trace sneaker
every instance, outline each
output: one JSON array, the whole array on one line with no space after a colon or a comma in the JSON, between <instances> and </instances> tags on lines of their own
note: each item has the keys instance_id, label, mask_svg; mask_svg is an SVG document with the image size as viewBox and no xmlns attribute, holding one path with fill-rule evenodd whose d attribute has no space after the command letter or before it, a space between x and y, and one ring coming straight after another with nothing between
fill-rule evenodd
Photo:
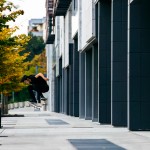
<instances>
[{"instance_id":1,"label":"sneaker","mask_svg":"<svg viewBox=\"0 0 150 150\"><path fill-rule=\"evenodd\" d=\"M28 102L33 103L38 103L35 101L31 100Z\"/></svg>"},{"instance_id":2,"label":"sneaker","mask_svg":"<svg viewBox=\"0 0 150 150\"><path fill-rule=\"evenodd\" d=\"M40 99L41 100L45 101L47 99L43 96L41 96Z\"/></svg>"}]
</instances>

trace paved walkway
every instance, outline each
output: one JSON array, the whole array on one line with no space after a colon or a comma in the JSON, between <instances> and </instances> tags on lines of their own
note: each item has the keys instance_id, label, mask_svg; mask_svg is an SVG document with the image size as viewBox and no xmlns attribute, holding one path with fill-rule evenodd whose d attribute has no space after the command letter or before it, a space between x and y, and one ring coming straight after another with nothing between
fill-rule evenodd
<instances>
[{"instance_id":1,"label":"paved walkway","mask_svg":"<svg viewBox=\"0 0 150 150\"><path fill-rule=\"evenodd\" d=\"M23 108L12 110L8 113L13 114L24 114L26 117L6 117L2 118L2 123L3 127L0 131L0 150L126 150L124 149L131 150L150 150L150 132L131 132L124 128L115 128L109 125L99 125L98 123L94 123L88 120L81 119L60 114L43 111L34 111L34 109L30 107L26 107L28 108Z\"/></svg>"}]
</instances>

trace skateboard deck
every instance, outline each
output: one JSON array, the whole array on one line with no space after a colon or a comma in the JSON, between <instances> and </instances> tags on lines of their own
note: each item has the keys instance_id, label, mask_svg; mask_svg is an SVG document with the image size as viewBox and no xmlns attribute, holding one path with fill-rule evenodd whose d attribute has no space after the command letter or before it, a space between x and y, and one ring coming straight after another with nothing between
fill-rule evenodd
<instances>
[{"instance_id":1,"label":"skateboard deck","mask_svg":"<svg viewBox=\"0 0 150 150\"><path fill-rule=\"evenodd\" d=\"M36 109L39 109L39 111L42 106L40 104L28 102L30 103L28 104Z\"/></svg>"},{"instance_id":2,"label":"skateboard deck","mask_svg":"<svg viewBox=\"0 0 150 150\"><path fill-rule=\"evenodd\" d=\"M41 99L41 105L43 105L47 104L47 98L43 99Z\"/></svg>"},{"instance_id":3,"label":"skateboard deck","mask_svg":"<svg viewBox=\"0 0 150 150\"><path fill-rule=\"evenodd\" d=\"M48 99L46 98L42 98L39 100L45 101Z\"/></svg>"}]
</instances>

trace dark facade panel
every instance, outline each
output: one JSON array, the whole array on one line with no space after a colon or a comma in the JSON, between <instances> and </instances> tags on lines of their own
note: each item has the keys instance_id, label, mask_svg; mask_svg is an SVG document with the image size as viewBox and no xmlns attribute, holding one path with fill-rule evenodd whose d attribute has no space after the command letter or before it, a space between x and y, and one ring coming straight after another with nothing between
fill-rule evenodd
<instances>
[{"instance_id":1,"label":"dark facade panel","mask_svg":"<svg viewBox=\"0 0 150 150\"><path fill-rule=\"evenodd\" d=\"M94 44L92 48L92 121L98 122L98 44Z\"/></svg>"},{"instance_id":2,"label":"dark facade panel","mask_svg":"<svg viewBox=\"0 0 150 150\"><path fill-rule=\"evenodd\" d=\"M99 84L98 89L99 109L99 122L101 123L110 124L111 122L111 2L105 1L100 1L99 10L99 17L98 19L99 27L98 46L98 76Z\"/></svg>"},{"instance_id":3,"label":"dark facade panel","mask_svg":"<svg viewBox=\"0 0 150 150\"><path fill-rule=\"evenodd\" d=\"M117 126L127 126L127 17L128 1L126 0L115 0L112 2L113 10L113 14L112 18L113 22L112 23L112 34L113 32L112 39L112 64L112 73L111 71L112 77L112 83L111 81L112 87L111 85L112 91L112 125Z\"/></svg>"},{"instance_id":4,"label":"dark facade panel","mask_svg":"<svg viewBox=\"0 0 150 150\"><path fill-rule=\"evenodd\" d=\"M73 115L77 117L79 117L79 59L78 44L78 39L74 39L73 52L73 99L74 107L73 111L74 109L74 113Z\"/></svg>"},{"instance_id":5,"label":"dark facade panel","mask_svg":"<svg viewBox=\"0 0 150 150\"><path fill-rule=\"evenodd\" d=\"M55 35L53 34L52 34L48 35L48 37L46 43L47 44L53 44L55 39Z\"/></svg>"},{"instance_id":6,"label":"dark facade panel","mask_svg":"<svg viewBox=\"0 0 150 150\"><path fill-rule=\"evenodd\" d=\"M58 90L59 92L58 87L58 77L57 79L55 75L54 77L54 100L55 98L54 105L54 110L55 112L59 112L59 97ZM56 72L56 67L52 70L54 70L54 75Z\"/></svg>"},{"instance_id":7,"label":"dark facade panel","mask_svg":"<svg viewBox=\"0 0 150 150\"><path fill-rule=\"evenodd\" d=\"M63 94L62 101L62 105L63 109L62 109L64 114L69 115L69 68L67 67L68 68L64 68L62 69L63 77L62 75L63 79L63 82L62 93L63 91L62 96Z\"/></svg>"},{"instance_id":8,"label":"dark facade panel","mask_svg":"<svg viewBox=\"0 0 150 150\"><path fill-rule=\"evenodd\" d=\"M74 105L73 100L73 46L74 45L70 44L69 49L69 115L73 116L74 113L73 112Z\"/></svg>"},{"instance_id":9,"label":"dark facade panel","mask_svg":"<svg viewBox=\"0 0 150 150\"><path fill-rule=\"evenodd\" d=\"M57 16L65 16L66 13L69 7L71 2L73 1L71 0L56 0L55 4L54 5L54 15Z\"/></svg>"},{"instance_id":10,"label":"dark facade panel","mask_svg":"<svg viewBox=\"0 0 150 150\"><path fill-rule=\"evenodd\" d=\"M62 113L66 114L65 113L65 85L66 87L65 82L65 72L63 67L62 70Z\"/></svg>"},{"instance_id":11,"label":"dark facade panel","mask_svg":"<svg viewBox=\"0 0 150 150\"><path fill-rule=\"evenodd\" d=\"M137 0L134 0L134 2L130 4L130 26L129 30L130 40L130 46L128 51L129 53L129 63L128 67L129 71L129 80L128 78L129 86L129 100L128 98L129 104L129 129L132 130L150 130L150 116L149 118L150 110L150 91L149 93L150 85L150 73L149 69L150 59L150 45L149 43L150 27L149 8L150 2L149 0L145 0L141 1Z\"/></svg>"},{"instance_id":12,"label":"dark facade panel","mask_svg":"<svg viewBox=\"0 0 150 150\"><path fill-rule=\"evenodd\" d=\"M59 73L58 83L58 87L59 101L59 112L62 112L62 58L60 58L59 61L59 71L60 75Z\"/></svg>"},{"instance_id":13,"label":"dark facade panel","mask_svg":"<svg viewBox=\"0 0 150 150\"><path fill-rule=\"evenodd\" d=\"M92 49L91 49L87 51L86 50L85 57L85 119L90 119L91 121L92 117Z\"/></svg>"},{"instance_id":14,"label":"dark facade panel","mask_svg":"<svg viewBox=\"0 0 150 150\"><path fill-rule=\"evenodd\" d=\"M79 53L79 117L81 118L85 118L85 53L83 52L81 53Z\"/></svg>"}]
</instances>

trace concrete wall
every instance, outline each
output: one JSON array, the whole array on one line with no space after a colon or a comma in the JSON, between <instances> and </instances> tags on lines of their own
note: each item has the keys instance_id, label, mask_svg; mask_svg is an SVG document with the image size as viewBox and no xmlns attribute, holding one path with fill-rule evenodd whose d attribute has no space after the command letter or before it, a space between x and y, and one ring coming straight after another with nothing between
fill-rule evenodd
<instances>
[{"instance_id":1,"label":"concrete wall","mask_svg":"<svg viewBox=\"0 0 150 150\"><path fill-rule=\"evenodd\" d=\"M54 47L52 44L47 44L46 47L47 64L47 78L49 78L48 84L49 84L48 100L48 109L49 111L53 111L54 109L54 73L52 67L52 62L53 58L52 60L53 55L53 51L52 51Z\"/></svg>"}]
</instances>

